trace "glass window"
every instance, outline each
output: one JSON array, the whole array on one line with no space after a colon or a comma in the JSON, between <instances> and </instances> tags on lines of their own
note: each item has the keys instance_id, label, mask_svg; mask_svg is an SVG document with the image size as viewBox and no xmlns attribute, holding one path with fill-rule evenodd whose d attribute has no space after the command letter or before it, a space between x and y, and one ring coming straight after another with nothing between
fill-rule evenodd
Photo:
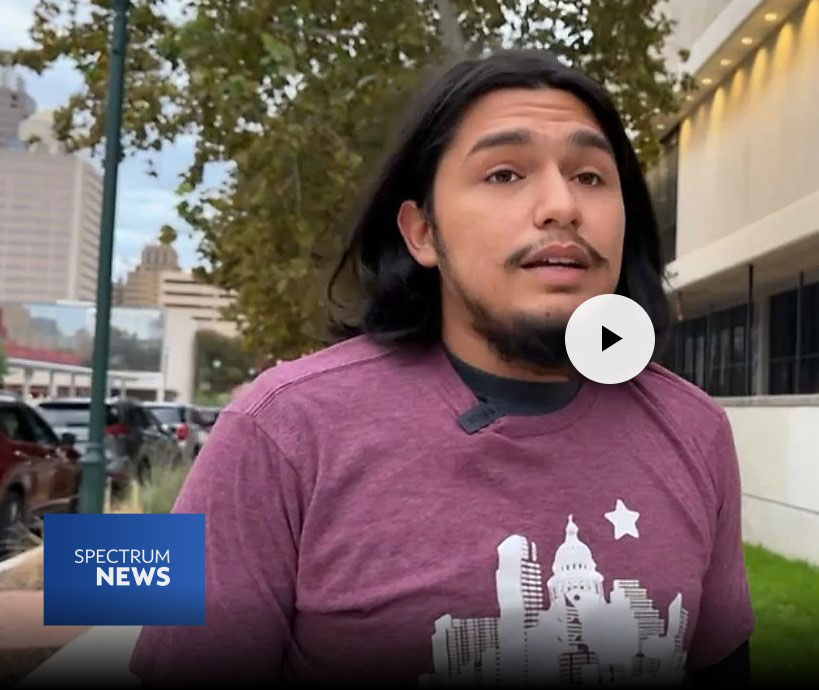
<instances>
[{"instance_id":1,"label":"glass window","mask_svg":"<svg viewBox=\"0 0 819 690\"><path fill-rule=\"evenodd\" d=\"M0 408L0 433L3 433L9 440L31 442L34 440L20 409L15 405L2 405Z\"/></svg>"},{"instance_id":2,"label":"glass window","mask_svg":"<svg viewBox=\"0 0 819 690\"><path fill-rule=\"evenodd\" d=\"M53 427L87 427L90 422L90 403L78 402L46 402L40 404L39 411ZM117 424L119 419L116 407L107 405L106 425Z\"/></svg>"},{"instance_id":3,"label":"glass window","mask_svg":"<svg viewBox=\"0 0 819 690\"><path fill-rule=\"evenodd\" d=\"M24 408L24 414L28 422L33 433L33 437L37 443L47 445L54 446L58 445L58 439L52 430L40 416L34 411L28 408Z\"/></svg>"},{"instance_id":4,"label":"glass window","mask_svg":"<svg viewBox=\"0 0 819 690\"><path fill-rule=\"evenodd\" d=\"M148 407L149 410L157 417L160 422L167 424L178 424L184 421L183 416L183 409L178 407L161 407Z\"/></svg>"},{"instance_id":5,"label":"glass window","mask_svg":"<svg viewBox=\"0 0 819 690\"><path fill-rule=\"evenodd\" d=\"M801 303L800 348L797 354L797 310L798 296L796 288L770 297L769 360L769 393L774 394L814 393L819 392L819 282L803 286Z\"/></svg>"},{"instance_id":6,"label":"glass window","mask_svg":"<svg viewBox=\"0 0 819 690\"><path fill-rule=\"evenodd\" d=\"M674 349L678 353L673 370L680 375L713 395L725 396L746 394L745 336L746 305L738 306L713 312L709 315L693 318L676 324L673 335Z\"/></svg>"}]
</instances>

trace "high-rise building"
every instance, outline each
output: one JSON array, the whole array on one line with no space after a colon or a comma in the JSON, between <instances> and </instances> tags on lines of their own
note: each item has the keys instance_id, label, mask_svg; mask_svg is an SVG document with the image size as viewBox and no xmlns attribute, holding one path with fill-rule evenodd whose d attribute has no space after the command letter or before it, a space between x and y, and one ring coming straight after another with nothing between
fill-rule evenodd
<instances>
[{"instance_id":1,"label":"high-rise building","mask_svg":"<svg viewBox=\"0 0 819 690\"><path fill-rule=\"evenodd\" d=\"M142 251L140 263L134 270L130 271L124 283L119 290L123 305L130 306L155 306L160 304L160 290L162 273L166 271L179 271L178 255L172 246L158 243L145 246Z\"/></svg>"},{"instance_id":2,"label":"high-rise building","mask_svg":"<svg viewBox=\"0 0 819 690\"><path fill-rule=\"evenodd\" d=\"M212 330L228 337L233 337L238 334L235 322L224 319L221 311L233 302L234 298L230 293L216 286L207 284L196 279L191 271L164 271L161 276L159 305L168 309L187 312L200 330Z\"/></svg>"},{"instance_id":3,"label":"high-rise building","mask_svg":"<svg viewBox=\"0 0 819 690\"><path fill-rule=\"evenodd\" d=\"M92 165L77 156L65 153L51 141L46 145L27 147L19 137L22 122L34 111L34 103L18 78L15 82L10 70L0 68L0 301L95 300L102 191L101 177Z\"/></svg>"},{"instance_id":4,"label":"high-rise building","mask_svg":"<svg viewBox=\"0 0 819 690\"><path fill-rule=\"evenodd\" d=\"M18 129L21 122L35 112L35 102L25 90L22 78L16 75L12 70L0 66L0 148L4 148L19 145Z\"/></svg>"}]
</instances>

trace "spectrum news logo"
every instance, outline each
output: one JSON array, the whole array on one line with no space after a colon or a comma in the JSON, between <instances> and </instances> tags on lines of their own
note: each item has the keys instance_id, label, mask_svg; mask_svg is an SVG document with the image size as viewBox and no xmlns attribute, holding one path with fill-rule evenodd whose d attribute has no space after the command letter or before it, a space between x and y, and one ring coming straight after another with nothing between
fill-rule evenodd
<instances>
[{"instance_id":1,"label":"spectrum news logo","mask_svg":"<svg viewBox=\"0 0 819 690\"><path fill-rule=\"evenodd\" d=\"M44 624L49 625L204 625L205 619L205 514L47 514L44 521Z\"/></svg>"}]
</instances>

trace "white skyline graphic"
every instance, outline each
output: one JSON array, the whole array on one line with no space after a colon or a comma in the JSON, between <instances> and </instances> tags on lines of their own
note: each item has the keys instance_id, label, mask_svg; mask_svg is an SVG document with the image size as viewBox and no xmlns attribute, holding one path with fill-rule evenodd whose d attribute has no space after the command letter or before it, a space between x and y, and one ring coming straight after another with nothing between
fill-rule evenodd
<instances>
[{"instance_id":1,"label":"white skyline graphic","mask_svg":"<svg viewBox=\"0 0 819 690\"><path fill-rule=\"evenodd\" d=\"M555 552L551 576L546 583L549 606L544 608L546 597L535 543L518 534L508 536L498 547L496 582L500 617L457 619L446 613L435 620L432 646L434 673L418 676L420 686L531 686L549 684L591 685L678 684L684 679L686 655L683 644L689 615L682 605L682 593L678 593L669 606L665 623L638 580L614 580L607 602L603 587L604 577L597 570L590 548L578 538L578 528L569 514L564 541ZM630 512L618 500L617 519ZM637 512L628 518L636 537ZM617 529L622 535L633 531Z\"/></svg>"}]
</instances>

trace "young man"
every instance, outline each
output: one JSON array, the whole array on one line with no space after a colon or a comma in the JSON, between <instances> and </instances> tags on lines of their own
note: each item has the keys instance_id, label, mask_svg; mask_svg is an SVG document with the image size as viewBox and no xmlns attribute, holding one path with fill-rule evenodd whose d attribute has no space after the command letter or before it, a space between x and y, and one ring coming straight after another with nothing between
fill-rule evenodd
<instances>
[{"instance_id":1,"label":"young man","mask_svg":"<svg viewBox=\"0 0 819 690\"><path fill-rule=\"evenodd\" d=\"M207 560L206 626L144 628L131 667L148 684L236 681L290 684L548 686L553 684L668 683L729 679L740 686L748 681L748 639L755 625L741 550L739 464L724 411L700 390L654 363L623 385L602 385L579 377L565 354L564 329L573 309L592 296L615 292L637 301L652 318L660 343L669 326L655 222L641 169L611 101L598 85L542 52L505 52L454 66L423 94L366 201L334 280L348 270L360 279L362 302L355 320L344 324L348 338L325 350L266 371L224 411L177 499L174 512L205 512Z\"/></svg>"}]
</instances>

